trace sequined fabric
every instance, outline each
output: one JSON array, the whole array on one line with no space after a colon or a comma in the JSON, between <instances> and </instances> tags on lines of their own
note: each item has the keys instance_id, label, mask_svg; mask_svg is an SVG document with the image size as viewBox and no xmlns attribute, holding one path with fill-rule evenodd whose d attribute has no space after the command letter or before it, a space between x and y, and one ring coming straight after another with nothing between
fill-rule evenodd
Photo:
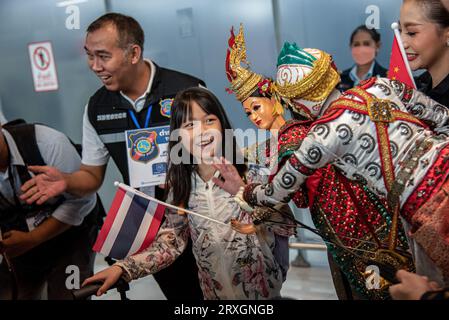
<instances>
[{"instance_id":1,"label":"sequined fabric","mask_svg":"<svg viewBox=\"0 0 449 320\"><path fill-rule=\"evenodd\" d=\"M307 179L306 190L303 185L291 198L298 207L306 207L310 204L310 209L315 227L328 239L339 243L347 248L347 251L330 243L325 243L338 265L356 291L363 297L369 299L389 299L388 286L377 289L367 289L365 273L368 264L364 259L373 258L379 243L386 246L389 235L391 223L391 214L387 211L385 201L381 201L372 193L355 182L347 182L360 201L358 208L364 208L363 212L358 211L340 179L347 179L337 172L331 165L316 171ZM300 145L307 133L308 129L307 123L296 121L288 121L281 129L279 133L279 163L284 162ZM399 234L398 249L404 252L408 250L407 241L400 226ZM406 267L410 271L414 270L413 264L410 258ZM292 157L288 161L296 159Z\"/></svg>"}]
</instances>

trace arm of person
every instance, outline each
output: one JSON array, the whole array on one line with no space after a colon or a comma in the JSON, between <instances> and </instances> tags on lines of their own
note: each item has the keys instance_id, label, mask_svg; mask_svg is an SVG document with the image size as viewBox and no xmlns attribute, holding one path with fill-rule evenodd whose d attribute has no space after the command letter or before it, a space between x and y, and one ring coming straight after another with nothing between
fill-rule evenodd
<instances>
[{"instance_id":1,"label":"arm of person","mask_svg":"<svg viewBox=\"0 0 449 320\"><path fill-rule=\"evenodd\" d=\"M75 148L64 134L51 128L43 126L36 125L36 137L44 162L58 170L64 172L75 172L75 175L80 172L81 160ZM87 195L82 194L75 196L66 192L63 192L64 200L52 213L52 216L63 223L70 225L77 226L81 224L84 218L93 208L96 202L96 198L95 194L91 193ZM38 204L48 200L46 195L40 198ZM75 182L82 183L80 180ZM50 203L55 200L49 200Z\"/></svg>"},{"instance_id":2,"label":"arm of person","mask_svg":"<svg viewBox=\"0 0 449 320\"><path fill-rule=\"evenodd\" d=\"M106 169L106 165L94 166L86 165L82 164L79 170L72 173L63 174L66 187L65 191L73 195L80 197L90 194L95 193L101 186L104 180Z\"/></svg>"},{"instance_id":3,"label":"arm of person","mask_svg":"<svg viewBox=\"0 0 449 320\"><path fill-rule=\"evenodd\" d=\"M96 192L101 186L103 182L107 165L109 158L109 152L89 120L88 115L88 107L86 104L83 120L83 153L81 165L74 171L65 171L58 167L52 166L31 166L28 168L37 175L22 186L23 196L20 198L30 204L35 202L38 204L42 204L50 198L66 192L79 197Z\"/></svg>"},{"instance_id":4,"label":"arm of person","mask_svg":"<svg viewBox=\"0 0 449 320\"><path fill-rule=\"evenodd\" d=\"M214 183L232 195L236 195L236 199L243 210L250 211L250 207L261 206L267 206L272 207L276 205L280 202L284 203L288 203L308 177L313 174L315 170L324 166L336 159L339 151L342 155L347 146L342 146L343 140L338 138L338 126L346 121L350 115L345 112L346 117L342 119L336 119L325 124L331 134L324 134L318 130L311 129L302 143L300 148L295 151L275 175L270 183L266 184L253 184L245 185L234 166L230 164L224 159L219 163L213 165L220 171L222 179L212 178Z\"/></svg>"},{"instance_id":5,"label":"arm of person","mask_svg":"<svg viewBox=\"0 0 449 320\"><path fill-rule=\"evenodd\" d=\"M50 217L35 229L30 232L25 232L14 230L7 232L3 235L3 239L0 243L0 250L10 258L15 258L25 253L43 243L50 240L55 237L68 230L72 226L62 222L52 217Z\"/></svg>"},{"instance_id":6,"label":"arm of person","mask_svg":"<svg viewBox=\"0 0 449 320\"><path fill-rule=\"evenodd\" d=\"M30 204L35 203L40 205L46 202L50 199L66 192L77 197L81 197L95 193L101 186L104 179L106 169L106 165L98 166L93 166L81 165L78 171L70 173L61 172L57 167L47 166L29 166L28 169L36 174L33 178L27 181L21 188L23 193L20 198Z\"/></svg>"},{"instance_id":7,"label":"arm of person","mask_svg":"<svg viewBox=\"0 0 449 320\"><path fill-rule=\"evenodd\" d=\"M100 282L104 283L97 293L98 297L103 294L121 277L128 282L155 273L167 267L175 261L185 249L188 242L189 233L187 217L179 214L171 212L165 215L165 219L154 242L147 248L141 252L126 258L126 259L119 261L112 266L102 271L87 279L82 285L84 286L91 283Z\"/></svg>"},{"instance_id":8,"label":"arm of person","mask_svg":"<svg viewBox=\"0 0 449 320\"><path fill-rule=\"evenodd\" d=\"M315 131L311 129L299 149L294 152L276 174L273 178L271 182L265 185L247 186L242 192L243 199L252 206L258 205L263 206L274 206L279 203L288 203L309 176L313 174L315 170L324 166L336 159L337 155L337 151L340 146L340 141L336 138L326 138ZM331 131L336 131L336 127L339 123L327 123Z\"/></svg>"}]
</instances>

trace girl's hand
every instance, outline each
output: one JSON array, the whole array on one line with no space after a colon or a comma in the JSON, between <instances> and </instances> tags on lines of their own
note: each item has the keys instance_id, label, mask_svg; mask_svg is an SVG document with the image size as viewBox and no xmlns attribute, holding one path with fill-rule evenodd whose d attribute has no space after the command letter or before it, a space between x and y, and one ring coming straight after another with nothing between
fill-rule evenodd
<instances>
[{"instance_id":1,"label":"girl's hand","mask_svg":"<svg viewBox=\"0 0 449 320\"><path fill-rule=\"evenodd\" d=\"M99 289L95 295L100 296L103 294L118 281L123 273L123 269L118 266L114 265L98 273L87 279L83 282L82 287L88 284L94 283L103 282L103 285Z\"/></svg>"},{"instance_id":2,"label":"girl's hand","mask_svg":"<svg viewBox=\"0 0 449 320\"><path fill-rule=\"evenodd\" d=\"M225 159L226 158L220 157L222 158L217 161L212 165L218 170L219 170L224 181L215 177L212 178L212 182L233 196L236 195L240 188L246 186L239 174L235 166Z\"/></svg>"}]
</instances>

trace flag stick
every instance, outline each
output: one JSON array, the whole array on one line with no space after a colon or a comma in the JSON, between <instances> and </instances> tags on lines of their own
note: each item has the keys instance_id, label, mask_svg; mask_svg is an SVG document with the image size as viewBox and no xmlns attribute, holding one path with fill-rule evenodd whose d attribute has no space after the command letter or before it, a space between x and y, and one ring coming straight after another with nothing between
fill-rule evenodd
<instances>
[{"instance_id":1,"label":"flag stick","mask_svg":"<svg viewBox=\"0 0 449 320\"><path fill-rule=\"evenodd\" d=\"M393 29L395 38L396 38L404 63L407 69L407 71L410 76L412 83L413 81L414 89L418 88L417 87L416 84L414 80L412 71L409 64L402 41L399 31L399 25L397 22L393 22L395 23L392 23L391 28Z\"/></svg>"},{"instance_id":2,"label":"flag stick","mask_svg":"<svg viewBox=\"0 0 449 320\"><path fill-rule=\"evenodd\" d=\"M152 197L127 185L116 181L114 184L117 187L119 187L125 190L140 196L149 200L160 204L175 210L177 210L185 212L211 221L225 226L230 226L230 225L215 219L199 214L189 210L172 205L159 200Z\"/></svg>"}]
</instances>

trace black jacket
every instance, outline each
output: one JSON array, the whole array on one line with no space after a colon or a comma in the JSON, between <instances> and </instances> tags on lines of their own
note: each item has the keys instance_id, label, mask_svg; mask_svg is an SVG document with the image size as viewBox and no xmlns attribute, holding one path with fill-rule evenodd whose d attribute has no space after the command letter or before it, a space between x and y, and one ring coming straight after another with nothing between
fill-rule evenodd
<instances>
[{"instance_id":1,"label":"black jacket","mask_svg":"<svg viewBox=\"0 0 449 320\"><path fill-rule=\"evenodd\" d=\"M352 67L350 68L345 70L340 74L341 80L337 88L341 91L345 91L354 87L354 81L351 79L350 74ZM377 76L382 77L386 77L387 75L387 69L386 69L380 65L376 60L374 65L373 72L373 77Z\"/></svg>"},{"instance_id":2,"label":"black jacket","mask_svg":"<svg viewBox=\"0 0 449 320\"><path fill-rule=\"evenodd\" d=\"M90 122L105 145L123 177L124 183L129 184L128 167L124 132L127 130L136 129L135 125L128 115L127 110L132 108L129 102L121 96L118 91L109 91L103 86L90 98L88 106L88 115ZM168 125L170 121L169 115L165 115L161 108L165 99L173 99L179 91L192 87L196 87L200 84L205 86L203 81L192 76L175 71L160 67L155 64L156 68L155 74L150 92L146 99L145 107L135 115L140 123L144 123L145 118L149 105L152 105L150 127ZM117 137L115 140L110 138L106 139L106 137ZM104 121L106 115L110 118Z\"/></svg>"},{"instance_id":3,"label":"black jacket","mask_svg":"<svg viewBox=\"0 0 449 320\"><path fill-rule=\"evenodd\" d=\"M446 77L442 82L432 89L432 79L430 73L426 72L415 79L418 90L424 93L434 100L443 105L449 108L449 73Z\"/></svg>"}]
</instances>

